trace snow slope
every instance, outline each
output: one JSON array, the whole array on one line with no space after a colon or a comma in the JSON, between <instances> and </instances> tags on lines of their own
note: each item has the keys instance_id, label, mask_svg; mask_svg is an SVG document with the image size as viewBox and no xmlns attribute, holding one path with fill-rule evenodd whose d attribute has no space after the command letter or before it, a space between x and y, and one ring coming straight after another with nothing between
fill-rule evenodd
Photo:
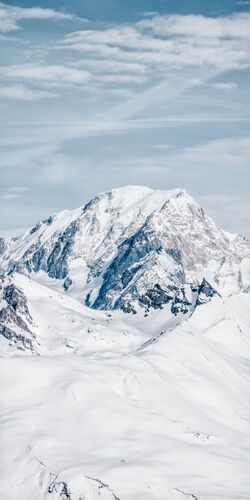
<instances>
[{"instance_id":1,"label":"snow slope","mask_svg":"<svg viewBox=\"0 0 250 500\"><path fill-rule=\"evenodd\" d=\"M95 499L146 500L245 500L249 499L249 410L250 294L241 293L222 300L219 296L212 297L211 301L196 308L192 316L184 320L183 315L173 316L167 307L153 312L151 316L128 315L118 311L110 313L88 309L75 299L37 283L27 277L17 274L11 279L27 298L27 305L33 321L32 331L36 333L37 348L41 355L28 356L28 351L16 351L12 348L1 357L1 449L0 488L2 500L63 500Z\"/></svg>"}]
</instances>

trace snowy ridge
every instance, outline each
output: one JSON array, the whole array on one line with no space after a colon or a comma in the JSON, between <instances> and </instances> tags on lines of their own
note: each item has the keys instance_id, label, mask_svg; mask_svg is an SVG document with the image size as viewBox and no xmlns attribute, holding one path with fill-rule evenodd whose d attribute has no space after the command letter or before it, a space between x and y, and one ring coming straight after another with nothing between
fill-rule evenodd
<instances>
[{"instance_id":1,"label":"snowy ridge","mask_svg":"<svg viewBox=\"0 0 250 500\"><path fill-rule=\"evenodd\" d=\"M187 284L191 290L193 285L200 285L204 277L220 293L225 295L249 288L250 242L241 237L231 236L216 226L186 191L180 189L163 191L137 186L126 187L99 194L83 207L72 211L64 211L41 222L21 236L1 245L0 265L8 272L18 271L30 274L35 272L38 280L42 272L52 279L60 280L60 286L71 295L84 300L86 304L94 308L107 309L121 308L126 311L137 312L139 307L144 307L144 297L159 284L166 292L162 297L162 304L166 304L166 295L175 289L177 297ZM155 304L151 299L150 308L154 308Z\"/></svg>"},{"instance_id":2,"label":"snowy ridge","mask_svg":"<svg viewBox=\"0 0 250 500\"><path fill-rule=\"evenodd\" d=\"M89 309L74 298L37 283L20 273L8 278L25 297L32 320L29 326L36 339L38 356L28 356L28 350L17 351L13 344L0 359L1 395L0 423L2 428L2 452L0 476L0 486L3 500L63 500L96 499L111 500L161 500L164 492L164 500L213 500L217 498L221 500L248 500L249 485L249 422L250 294L242 293L223 299L216 295L196 309L191 317L171 315L167 308L155 310L147 317L140 311L135 315Z\"/></svg>"}]
</instances>

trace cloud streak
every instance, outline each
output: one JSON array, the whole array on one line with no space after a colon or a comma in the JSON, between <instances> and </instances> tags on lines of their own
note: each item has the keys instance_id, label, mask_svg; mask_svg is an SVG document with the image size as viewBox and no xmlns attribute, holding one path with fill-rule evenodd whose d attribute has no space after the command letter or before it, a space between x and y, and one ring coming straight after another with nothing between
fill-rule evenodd
<instances>
[{"instance_id":1,"label":"cloud streak","mask_svg":"<svg viewBox=\"0 0 250 500\"><path fill-rule=\"evenodd\" d=\"M119 61L148 65L159 68L170 67L180 68L188 66L195 66L212 65L216 67L225 68L243 67L250 64L249 48L250 38L250 13L213 18L198 16L181 15L157 16L143 20L130 26L119 26L98 30L82 30L68 34L63 41L63 46L69 49L89 54L93 57L104 57Z\"/></svg>"},{"instance_id":2,"label":"cloud streak","mask_svg":"<svg viewBox=\"0 0 250 500\"><path fill-rule=\"evenodd\" d=\"M219 90L226 90L224 91L235 89L238 87L237 83L231 82L215 82L211 84L211 88L212 87Z\"/></svg>"},{"instance_id":3,"label":"cloud streak","mask_svg":"<svg viewBox=\"0 0 250 500\"><path fill-rule=\"evenodd\" d=\"M86 83L90 79L90 75L88 72L67 66L63 65L46 65L26 64L21 65L5 66L0 67L0 76L6 79L28 80L29 81L51 83L49 82L60 84L61 82L73 84L79 84Z\"/></svg>"},{"instance_id":4,"label":"cloud streak","mask_svg":"<svg viewBox=\"0 0 250 500\"><path fill-rule=\"evenodd\" d=\"M13 6L0 2L0 32L5 33L13 32L21 29L21 25L22 21L33 20L45 21L48 20L71 20L76 18L70 14L62 12L49 8L34 7L28 8Z\"/></svg>"},{"instance_id":5,"label":"cloud streak","mask_svg":"<svg viewBox=\"0 0 250 500\"><path fill-rule=\"evenodd\" d=\"M45 98L52 98L57 96L56 93L43 90L36 89L28 87L22 84L14 84L8 85L10 84L0 85L0 97L18 100L23 101L38 101Z\"/></svg>"},{"instance_id":6,"label":"cloud streak","mask_svg":"<svg viewBox=\"0 0 250 500\"><path fill-rule=\"evenodd\" d=\"M233 69L243 69L250 66L250 15L246 13L214 18L183 15L174 16L154 15L143 20L125 25L118 24L111 27L102 27L98 29L87 29L70 32L51 47L44 45L42 61L36 64L24 60L17 64L11 64L0 67L0 76L3 82L0 96L29 101L57 96L59 88L65 91L73 87L80 92L89 91L94 86L105 89L110 88L123 89L142 86L142 93L146 98L161 89L173 94L172 83L169 74L179 74L178 87L174 83L177 94L185 87L191 88L203 83L211 77ZM15 22L12 28L18 27L17 22L24 19L73 19L73 16L51 9L10 7L0 3L0 20L11 32L11 23ZM229 90L229 84L217 82L213 87L222 90ZM139 95L136 100L131 100L128 104L138 105L143 100ZM187 72L190 77L185 83ZM57 92L52 92L54 87ZM153 90L149 89L149 84Z\"/></svg>"}]
</instances>

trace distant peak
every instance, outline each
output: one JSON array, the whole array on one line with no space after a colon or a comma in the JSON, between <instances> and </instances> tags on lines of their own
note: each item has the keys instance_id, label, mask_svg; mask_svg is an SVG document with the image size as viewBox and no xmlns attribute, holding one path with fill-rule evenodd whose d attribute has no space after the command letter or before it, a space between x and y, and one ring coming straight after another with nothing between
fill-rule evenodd
<instances>
[{"instance_id":1,"label":"distant peak","mask_svg":"<svg viewBox=\"0 0 250 500\"><path fill-rule=\"evenodd\" d=\"M166 189L154 189L147 186L137 185L125 185L125 186L114 188L110 190L100 193L92 199L101 198L105 196L109 196L121 198L126 198L131 196L140 198L142 196L147 196L154 193L155 195L159 194L160 195L164 195L168 198L175 198L183 196L187 196L191 198L189 194L186 189L182 188Z\"/></svg>"},{"instance_id":2,"label":"distant peak","mask_svg":"<svg viewBox=\"0 0 250 500\"><path fill-rule=\"evenodd\" d=\"M124 198L131 196L131 195L136 197L137 196L139 197L148 195L154 191L153 189L145 186L137 185L126 185L124 186L116 188L115 188L100 194L104 194L111 195L119 197Z\"/></svg>"},{"instance_id":3,"label":"distant peak","mask_svg":"<svg viewBox=\"0 0 250 500\"><path fill-rule=\"evenodd\" d=\"M151 192L154 190L151 188L146 186L133 184L129 184L131 185L125 185L120 187L114 188L111 189L111 192L125 192L130 190L139 191L146 191Z\"/></svg>"},{"instance_id":4,"label":"distant peak","mask_svg":"<svg viewBox=\"0 0 250 500\"><path fill-rule=\"evenodd\" d=\"M177 193L176 197L177 195L177 197L186 196L190 196L186 189L182 188L180 189L176 189Z\"/></svg>"},{"instance_id":5,"label":"distant peak","mask_svg":"<svg viewBox=\"0 0 250 500\"><path fill-rule=\"evenodd\" d=\"M143 208L144 213L148 215L155 210L159 210L168 203L177 201L186 204L195 204L195 202L185 189L181 188L171 189L170 190L154 189L146 186L136 185L126 185L121 187L111 189L111 190L99 193L88 202L83 208L83 213L94 207L99 206L101 211L109 209L119 210L121 213L128 210L133 207L137 206Z\"/></svg>"}]
</instances>

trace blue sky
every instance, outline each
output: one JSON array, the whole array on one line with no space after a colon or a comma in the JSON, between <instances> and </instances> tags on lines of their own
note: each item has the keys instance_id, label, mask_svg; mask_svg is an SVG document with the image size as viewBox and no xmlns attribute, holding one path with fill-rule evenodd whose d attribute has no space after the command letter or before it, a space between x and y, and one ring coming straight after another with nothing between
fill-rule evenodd
<instances>
[{"instance_id":1,"label":"blue sky","mask_svg":"<svg viewBox=\"0 0 250 500\"><path fill-rule=\"evenodd\" d=\"M81 205L98 192L126 184L140 184L162 189L184 187L224 229L250 236L250 168L249 99L250 63L250 1L208 0L73 0L0 3L0 88L1 134L0 233L15 232L56 211Z\"/></svg>"}]
</instances>

